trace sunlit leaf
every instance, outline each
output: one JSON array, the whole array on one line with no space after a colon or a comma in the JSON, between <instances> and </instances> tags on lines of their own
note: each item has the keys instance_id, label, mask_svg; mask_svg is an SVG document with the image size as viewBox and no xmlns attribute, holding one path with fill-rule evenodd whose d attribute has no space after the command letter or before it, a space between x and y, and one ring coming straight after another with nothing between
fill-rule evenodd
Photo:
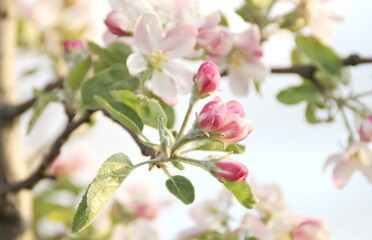
<instances>
[{"instance_id":1,"label":"sunlit leaf","mask_svg":"<svg viewBox=\"0 0 372 240\"><path fill-rule=\"evenodd\" d=\"M244 181L235 181L233 182L224 182L225 187L234 194L234 195L239 202L245 207L249 209L252 209L258 205L259 201L258 199L253 192L248 182Z\"/></svg>"},{"instance_id":2,"label":"sunlit leaf","mask_svg":"<svg viewBox=\"0 0 372 240\"><path fill-rule=\"evenodd\" d=\"M123 103L130 107L135 111L145 124L155 128L159 127L158 126L158 122L159 116L164 116L165 119L166 115L162 107L159 102L155 99L147 98L149 97L137 95L129 91L112 91L111 93L114 98L118 101Z\"/></svg>"},{"instance_id":3,"label":"sunlit leaf","mask_svg":"<svg viewBox=\"0 0 372 240\"><path fill-rule=\"evenodd\" d=\"M285 104L291 105L292 104L296 104L302 101L306 101L312 103L317 102L320 95L318 91L315 86L309 83L305 83L305 84L297 86L293 86L281 91L277 94L277 100Z\"/></svg>"},{"instance_id":4,"label":"sunlit leaf","mask_svg":"<svg viewBox=\"0 0 372 240\"><path fill-rule=\"evenodd\" d=\"M112 105L99 96L95 96L95 100L101 105L101 107L107 111L113 117L123 124L131 129L136 132L139 133L141 132L141 129L139 128L138 127L135 122L134 122L123 113L119 109L115 108L115 105Z\"/></svg>"},{"instance_id":5,"label":"sunlit leaf","mask_svg":"<svg viewBox=\"0 0 372 240\"><path fill-rule=\"evenodd\" d=\"M134 167L129 159L124 153L118 153L113 155L104 162L100 168L96 177L89 186L84 195L80 203L73 219L72 228L72 232L75 233L79 232L85 229L94 219L113 195L118 188L123 182L128 175L130 174Z\"/></svg>"},{"instance_id":6,"label":"sunlit leaf","mask_svg":"<svg viewBox=\"0 0 372 240\"><path fill-rule=\"evenodd\" d=\"M318 67L323 70L330 74L339 75L342 67L342 60L333 50L322 43L316 38L311 36L296 36L296 42L298 49Z\"/></svg>"},{"instance_id":7,"label":"sunlit leaf","mask_svg":"<svg viewBox=\"0 0 372 240\"><path fill-rule=\"evenodd\" d=\"M175 113L175 112L172 106L170 106L163 101L162 99L151 92L149 91L144 91L144 94L149 97L152 98L156 99L159 102L163 109L167 117L167 127L170 129L172 129L174 125L176 116Z\"/></svg>"}]
</instances>

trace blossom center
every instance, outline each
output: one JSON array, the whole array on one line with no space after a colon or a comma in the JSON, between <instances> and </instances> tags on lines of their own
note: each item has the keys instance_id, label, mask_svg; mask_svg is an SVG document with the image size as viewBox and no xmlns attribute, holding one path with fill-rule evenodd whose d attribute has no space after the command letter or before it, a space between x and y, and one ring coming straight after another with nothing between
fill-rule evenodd
<instances>
[{"instance_id":1,"label":"blossom center","mask_svg":"<svg viewBox=\"0 0 372 240\"><path fill-rule=\"evenodd\" d=\"M244 58L243 54L237 51L233 51L231 55L230 53L229 60L229 64L230 64L237 67L242 67L244 64Z\"/></svg>"},{"instance_id":2,"label":"blossom center","mask_svg":"<svg viewBox=\"0 0 372 240\"><path fill-rule=\"evenodd\" d=\"M159 70L163 68L164 63L169 62L169 57L168 59L169 53L161 51L156 51L150 55L150 63L153 68Z\"/></svg>"}]
</instances>

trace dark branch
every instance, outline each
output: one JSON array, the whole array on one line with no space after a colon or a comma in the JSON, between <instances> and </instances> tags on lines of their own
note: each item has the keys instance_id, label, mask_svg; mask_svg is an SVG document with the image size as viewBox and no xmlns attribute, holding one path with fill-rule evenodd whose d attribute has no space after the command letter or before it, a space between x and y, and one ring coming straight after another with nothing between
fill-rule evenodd
<instances>
[{"instance_id":1,"label":"dark branch","mask_svg":"<svg viewBox=\"0 0 372 240\"><path fill-rule=\"evenodd\" d=\"M81 118L75 121L69 121L64 130L59 136L53 143L50 148L48 153L44 157L40 165L29 177L22 181L15 183L11 183L0 187L0 196L6 193L11 192L16 192L22 189L31 189L41 180L45 178L53 178L53 176L47 175L45 171L52 162L59 154L62 146L67 140L73 131L77 129L81 125L90 121L90 117L93 112L86 112Z\"/></svg>"},{"instance_id":2,"label":"dark branch","mask_svg":"<svg viewBox=\"0 0 372 240\"><path fill-rule=\"evenodd\" d=\"M16 106L0 106L0 118L4 119L8 121L9 121L17 117L25 112L32 107L36 100L36 98L34 97L23 103ZM43 91L51 91L58 88L62 88L63 86L63 79L58 79L54 82L49 84L43 88Z\"/></svg>"},{"instance_id":3,"label":"dark branch","mask_svg":"<svg viewBox=\"0 0 372 240\"><path fill-rule=\"evenodd\" d=\"M139 137L137 133L136 133L125 125L113 117L111 114L104 110L102 110L102 111L106 117L110 118L113 121L118 124L122 127L129 133L132 138L136 143L140 149L143 156L150 156L151 158L155 158L157 154L157 153L154 148L147 145L142 142Z\"/></svg>"},{"instance_id":4,"label":"dark branch","mask_svg":"<svg viewBox=\"0 0 372 240\"><path fill-rule=\"evenodd\" d=\"M316 67L311 65L297 65L299 66L294 66L286 68L272 68L271 71L273 73L285 74L289 73L296 74L302 77L309 79L314 79L314 75L316 70ZM355 66L361 64L372 63L372 58L362 58L355 54L353 54L348 57L344 59L342 59L342 65L345 66Z\"/></svg>"}]
</instances>

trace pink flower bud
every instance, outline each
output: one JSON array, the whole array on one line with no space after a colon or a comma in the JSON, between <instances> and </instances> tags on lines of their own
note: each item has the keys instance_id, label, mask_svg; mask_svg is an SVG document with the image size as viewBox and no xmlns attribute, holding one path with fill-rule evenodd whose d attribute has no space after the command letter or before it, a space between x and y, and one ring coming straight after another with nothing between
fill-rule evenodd
<instances>
[{"instance_id":1,"label":"pink flower bud","mask_svg":"<svg viewBox=\"0 0 372 240\"><path fill-rule=\"evenodd\" d=\"M204 106L197 119L198 123L198 127L205 130L209 132L214 132L218 130L222 125L225 118L226 112L226 107L222 101L219 97L215 97L214 100L209 102Z\"/></svg>"},{"instance_id":2,"label":"pink flower bud","mask_svg":"<svg viewBox=\"0 0 372 240\"><path fill-rule=\"evenodd\" d=\"M242 140L246 138L252 130L252 126L250 121L246 117L243 107L239 102L235 101L230 101L224 104L218 96L214 100L206 104L198 116L197 121L197 127L211 133L220 133L219 139L224 140L231 142L237 142Z\"/></svg>"},{"instance_id":3,"label":"pink flower bud","mask_svg":"<svg viewBox=\"0 0 372 240\"><path fill-rule=\"evenodd\" d=\"M123 25L122 26L122 22L126 22L126 18L124 14L120 12L116 11L111 11L107 16L105 20L104 21L105 24L108 28L111 33L120 37L130 35L130 33L126 31Z\"/></svg>"},{"instance_id":4,"label":"pink flower bud","mask_svg":"<svg viewBox=\"0 0 372 240\"><path fill-rule=\"evenodd\" d=\"M78 39L73 39L75 40L64 40L62 44L65 51L66 52L72 52L86 48L85 47L85 45L83 41Z\"/></svg>"},{"instance_id":5,"label":"pink flower bud","mask_svg":"<svg viewBox=\"0 0 372 240\"><path fill-rule=\"evenodd\" d=\"M194 80L195 83L197 87L197 95L201 96L205 95L209 95L218 90L220 83L220 76L218 67L212 62L208 61L202 64L199 69Z\"/></svg>"},{"instance_id":6,"label":"pink flower bud","mask_svg":"<svg viewBox=\"0 0 372 240\"><path fill-rule=\"evenodd\" d=\"M230 33L227 29L220 27L215 27L215 28L204 30L199 32L198 37L198 42L201 47L205 49L208 54L209 55L213 57L225 56L226 55L230 52L233 46L233 42L232 37Z\"/></svg>"},{"instance_id":7,"label":"pink flower bud","mask_svg":"<svg viewBox=\"0 0 372 240\"><path fill-rule=\"evenodd\" d=\"M372 141L372 116L371 114L368 118L364 119L364 120L361 125L359 131L360 138L362 142L368 142Z\"/></svg>"},{"instance_id":8,"label":"pink flower bud","mask_svg":"<svg viewBox=\"0 0 372 240\"><path fill-rule=\"evenodd\" d=\"M212 169L212 174L216 175L220 180L228 182L237 181L245 181L248 175L249 170L248 169L245 165L238 161L228 157L222 160L214 162L215 169Z\"/></svg>"},{"instance_id":9,"label":"pink flower bud","mask_svg":"<svg viewBox=\"0 0 372 240\"><path fill-rule=\"evenodd\" d=\"M238 142L244 139L249 135L252 130L252 126L251 122L247 119L244 111L244 107L237 101L228 101L226 105L227 110L223 125L218 131L224 135L221 138L230 142Z\"/></svg>"},{"instance_id":10,"label":"pink flower bud","mask_svg":"<svg viewBox=\"0 0 372 240\"><path fill-rule=\"evenodd\" d=\"M329 238L330 234L321 221L309 219L302 222L298 225L295 228L292 233L292 236L293 240L325 240Z\"/></svg>"}]
</instances>

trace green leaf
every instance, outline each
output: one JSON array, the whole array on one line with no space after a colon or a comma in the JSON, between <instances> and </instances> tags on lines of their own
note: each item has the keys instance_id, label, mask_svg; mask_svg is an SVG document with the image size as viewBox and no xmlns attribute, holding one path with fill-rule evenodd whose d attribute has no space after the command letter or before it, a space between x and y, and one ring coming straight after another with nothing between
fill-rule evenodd
<instances>
[{"instance_id":1,"label":"green leaf","mask_svg":"<svg viewBox=\"0 0 372 240\"><path fill-rule=\"evenodd\" d=\"M81 85L83 81L85 76L89 70L91 65L91 60L89 57L77 63L70 71L66 79L66 86L73 90L77 90Z\"/></svg>"},{"instance_id":2,"label":"green leaf","mask_svg":"<svg viewBox=\"0 0 372 240\"><path fill-rule=\"evenodd\" d=\"M308 36L297 36L296 39L296 43L299 50L307 57L318 67L323 70L332 75L339 75L342 67L342 60L333 50L322 43L314 37Z\"/></svg>"},{"instance_id":3,"label":"green leaf","mask_svg":"<svg viewBox=\"0 0 372 240\"><path fill-rule=\"evenodd\" d=\"M269 23L266 12L266 9L262 9L262 5L267 4L267 3L272 0L245 0L244 3L236 12L239 15L247 22L253 23L257 24L260 28L262 28Z\"/></svg>"},{"instance_id":4,"label":"green leaf","mask_svg":"<svg viewBox=\"0 0 372 240\"><path fill-rule=\"evenodd\" d=\"M190 204L194 201L195 197L194 188L191 182L185 177L178 175L169 178L166 182L166 186L168 190L185 204Z\"/></svg>"},{"instance_id":5,"label":"green leaf","mask_svg":"<svg viewBox=\"0 0 372 240\"><path fill-rule=\"evenodd\" d=\"M113 90L125 90L134 91L138 89L140 82L138 78L130 76L127 69L124 64L113 64L110 68L105 70L98 73L94 76L88 81L83 84L81 93L84 106L89 109L96 109L100 107L94 99L94 95L98 95L103 98L107 101L112 102L114 100L110 93Z\"/></svg>"},{"instance_id":6,"label":"green leaf","mask_svg":"<svg viewBox=\"0 0 372 240\"><path fill-rule=\"evenodd\" d=\"M219 23L220 26L223 26L228 27L228 21L225 15L226 14L224 14L220 11L219 13L221 17L221 21Z\"/></svg>"},{"instance_id":7,"label":"green leaf","mask_svg":"<svg viewBox=\"0 0 372 240\"><path fill-rule=\"evenodd\" d=\"M122 63L124 64L127 58L131 53L132 52L129 46L121 42L115 42L110 44L107 48L103 48L96 44L92 42L88 41L88 48L94 53L99 56L100 60L101 59L107 63L112 63L110 64L117 63Z\"/></svg>"},{"instance_id":8,"label":"green leaf","mask_svg":"<svg viewBox=\"0 0 372 240\"><path fill-rule=\"evenodd\" d=\"M232 182L224 182L225 187L234 194L234 195L239 202L245 207L249 209L252 209L258 205L259 201L253 192L248 182L244 181L236 181Z\"/></svg>"},{"instance_id":9,"label":"green leaf","mask_svg":"<svg viewBox=\"0 0 372 240\"><path fill-rule=\"evenodd\" d=\"M118 63L125 64L126 62L127 57L132 53L131 48L127 45L121 42L114 42L105 48L103 48L92 42L88 42L88 48L94 53L99 56L99 58L95 65L95 71L96 73L101 71L109 67L113 64Z\"/></svg>"},{"instance_id":10,"label":"green leaf","mask_svg":"<svg viewBox=\"0 0 372 240\"><path fill-rule=\"evenodd\" d=\"M310 65L312 63L310 59L303 53L297 48L294 48L291 53L291 59L292 65Z\"/></svg>"},{"instance_id":11,"label":"green leaf","mask_svg":"<svg viewBox=\"0 0 372 240\"><path fill-rule=\"evenodd\" d=\"M134 168L128 157L122 153L117 153L108 158L101 166L96 177L88 187L80 203L73 219L72 228L72 233L77 233L83 230L90 224L110 199L121 184Z\"/></svg>"},{"instance_id":12,"label":"green leaf","mask_svg":"<svg viewBox=\"0 0 372 240\"><path fill-rule=\"evenodd\" d=\"M95 96L96 101L100 104L102 108L103 108L108 112L109 112L111 116L112 116L120 122L134 131L138 133L141 133L141 129L139 128L138 127L135 122L134 122L129 118L121 112L118 110L114 108L116 107L109 104L109 103L102 98L98 96Z\"/></svg>"},{"instance_id":13,"label":"green leaf","mask_svg":"<svg viewBox=\"0 0 372 240\"><path fill-rule=\"evenodd\" d=\"M308 123L312 124L316 124L320 122L322 122L322 120L317 118L316 114L317 106L315 104L309 103L306 108L305 116Z\"/></svg>"},{"instance_id":14,"label":"green leaf","mask_svg":"<svg viewBox=\"0 0 372 240\"><path fill-rule=\"evenodd\" d=\"M193 149L197 150L210 151L218 151L231 152L235 154L245 153L245 147L246 146L235 143L224 142L220 141L203 140L201 141L197 141L192 143L193 145Z\"/></svg>"},{"instance_id":15,"label":"green leaf","mask_svg":"<svg viewBox=\"0 0 372 240\"><path fill-rule=\"evenodd\" d=\"M149 97L152 98L156 99L160 104L165 112L165 113L167 117L167 127L168 129L172 129L175 123L175 112L173 107L167 104L159 97L154 94L150 91L145 91L144 94Z\"/></svg>"},{"instance_id":16,"label":"green leaf","mask_svg":"<svg viewBox=\"0 0 372 240\"><path fill-rule=\"evenodd\" d=\"M28 133L30 133L41 114L45 109L50 102L56 102L59 100L56 92L46 92L35 89L34 92L35 97L36 95L36 101L33 106L33 112L31 118L28 123L27 132Z\"/></svg>"},{"instance_id":17,"label":"green leaf","mask_svg":"<svg viewBox=\"0 0 372 240\"><path fill-rule=\"evenodd\" d=\"M312 103L313 103L317 102L320 95L317 89L313 85L309 83L305 83L305 84L297 86L293 86L281 91L277 94L277 100L281 102L289 105L296 104L302 101L306 101Z\"/></svg>"},{"instance_id":18,"label":"green leaf","mask_svg":"<svg viewBox=\"0 0 372 240\"><path fill-rule=\"evenodd\" d=\"M305 6L301 4L298 6L292 11L288 13L282 17L282 21L280 25L280 28L284 28L289 30L293 32L297 32L299 31L308 24L307 10Z\"/></svg>"},{"instance_id":19,"label":"green leaf","mask_svg":"<svg viewBox=\"0 0 372 240\"><path fill-rule=\"evenodd\" d=\"M152 127L157 128L159 123L159 116L164 116L166 119L166 115L161 105L156 99L152 99L145 96L140 96L133 93L129 91L112 91L111 93L114 98L118 101L123 103L130 107L135 111L145 124Z\"/></svg>"}]
</instances>

